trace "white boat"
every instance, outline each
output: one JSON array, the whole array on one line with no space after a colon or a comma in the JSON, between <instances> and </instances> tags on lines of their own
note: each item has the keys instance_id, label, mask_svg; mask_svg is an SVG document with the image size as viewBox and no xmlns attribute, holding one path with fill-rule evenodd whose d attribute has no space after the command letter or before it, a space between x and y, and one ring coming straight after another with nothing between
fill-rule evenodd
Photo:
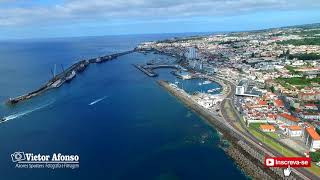
<instances>
[{"instance_id":1,"label":"white boat","mask_svg":"<svg viewBox=\"0 0 320 180\"><path fill-rule=\"evenodd\" d=\"M210 89L206 92L211 93L212 93L216 91L219 91L220 89L221 88L216 88L214 89Z\"/></svg>"},{"instance_id":2,"label":"white boat","mask_svg":"<svg viewBox=\"0 0 320 180\"><path fill-rule=\"evenodd\" d=\"M60 79L56 80L51 86L51 87L56 88L60 87L62 85L63 81Z\"/></svg>"},{"instance_id":3,"label":"white boat","mask_svg":"<svg viewBox=\"0 0 320 180\"><path fill-rule=\"evenodd\" d=\"M211 93L215 92L214 91L213 89L210 89L206 92Z\"/></svg>"},{"instance_id":4,"label":"white boat","mask_svg":"<svg viewBox=\"0 0 320 180\"><path fill-rule=\"evenodd\" d=\"M205 81L201 84L209 84L213 82L210 81Z\"/></svg>"},{"instance_id":5,"label":"white boat","mask_svg":"<svg viewBox=\"0 0 320 180\"><path fill-rule=\"evenodd\" d=\"M203 83L199 82L198 85L201 86L202 84Z\"/></svg>"},{"instance_id":6,"label":"white boat","mask_svg":"<svg viewBox=\"0 0 320 180\"><path fill-rule=\"evenodd\" d=\"M76 75L76 73L77 72L73 71L66 77L66 81L68 82L72 80Z\"/></svg>"}]
</instances>

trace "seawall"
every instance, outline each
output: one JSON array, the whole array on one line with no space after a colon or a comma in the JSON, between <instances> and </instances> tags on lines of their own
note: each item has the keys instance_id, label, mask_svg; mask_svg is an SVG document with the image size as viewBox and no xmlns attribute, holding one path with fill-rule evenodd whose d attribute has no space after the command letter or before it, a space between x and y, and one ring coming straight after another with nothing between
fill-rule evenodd
<instances>
[{"instance_id":1,"label":"seawall","mask_svg":"<svg viewBox=\"0 0 320 180\"><path fill-rule=\"evenodd\" d=\"M226 150L226 152L245 173L249 176L255 179L282 179L284 178L282 170L278 168L265 168L263 164L265 153L248 144L245 139L240 136L235 132L227 125L220 119L216 118L206 110L194 101L184 92L182 92L169 85L169 83L165 81L158 81L159 85L161 86L183 103L189 108L193 111L198 114L207 121L217 130L223 134L223 138L227 140L231 145ZM293 174L289 179L301 179Z\"/></svg>"},{"instance_id":2,"label":"seawall","mask_svg":"<svg viewBox=\"0 0 320 180\"><path fill-rule=\"evenodd\" d=\"M23 101L28 100L34 97L38 96L47 91L54 88L58 88L63 84L66 82L70 82L75 76L76 75L72 75L73 73L77 74L83 72L90 64L97 63L102 63L104 62L113 60L121 56L135 52L137 50L133 50L127 51L104 56L90 59L86 60L82 60L73 64L65 70L55 76L46 83L35 90L25 94L12 98L10 98L7 102L8 105L13 105Z\"/></svg>"}]
</instances>

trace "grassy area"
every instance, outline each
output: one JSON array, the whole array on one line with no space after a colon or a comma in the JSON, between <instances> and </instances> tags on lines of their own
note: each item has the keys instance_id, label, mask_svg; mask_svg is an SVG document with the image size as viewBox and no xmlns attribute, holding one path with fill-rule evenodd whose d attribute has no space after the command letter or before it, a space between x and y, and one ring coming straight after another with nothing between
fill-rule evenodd
<instances>
[{"instance_id":1,"label":"grassy area","mask_svg":"<svg viewBox=\"0 0 320 180\"><path fill-rule=\"evenodd\" d=\"M289 87L291 86L289 85L302 86L309 86L313 83L320 83L320 78L319 78L308 79L304 77L300 77L284 78L280 78L282 77L278 78L277 77L276 82L277 82L282 85L282 86L286 88Z\"/></svg>"},{"instance_id":2,"label":"grassy area","mask_svg":"<svg viewBox=\"0 0 320 180\"><path fill-rule=\"evenodd\" d=\"M252 128L249 128L249 132L257 138L257 139L265 144L270 147L281 153L286 156L291 157L296 157L297 155L289 150L285 148L278 143L264 135Z\"/></svg>"},{"instance_id":3,"label":"grassy area","mask_svg":"<svg viewBox=\"0 0 320 180\"><path fill-rule=\"evenodd\" d=\"M260 141L267 145L269 147L279 152L285 156L290 157L300 157L297 154L285 148L280 144L265 136L259 132L257 131L253 128L249 128L249 132L254 136ZM315 163L312 163L312 166L309 168L305 168L309 171L315 174L320 176L320 167L316 166Z\"/></svg>"},{"instance_id":4,"label":"grassy area","mask_svg":"<svg viewBox=\"0 0 320 180\"><path fill-rule=\"evenodd\" d=\"M289 40L278 42L276 43L280 44L285 45L291 44L296 46L305 45L320 45L320 38L316 37L318 38L312 38L296 39Z\"/></svg>"},{"instance_id":5,"label":"grassy area","mask_svg":"<svg viewBox=\"0 0 320 180\"><path fill-rule=\"evenodd\" d=\"M288 70L290 70L288 71L292 74L302 74L300 72L296 71L296 68L292 66L287 65L287 66L284 67Z\"/></svg>"},{"instance_id":6,"label":"grassy area","mask_svg":"<svg viewBox=\"0 0 320 180\"><path fill-rule=\"evenodd\" d=\"M258 129L259 129L261 124L266 124L264 123L251 123L249 129L255 129L253 130ZM269 132L263 132L263 133L268 135L276 139L280 138L279 137L277 133Z\"/></svg>"},{"instance_id":7,"label":"grassy area","mask_svg":"<svg viewBox=\"0 0 320 180\"><path fill-rule=\"evenodd\" d=\"M307 169L309 170L308 171L312 172L317 175L320 176L320 167L316 166L315 163L312 163L311 167Z\"/></svg>"},{"instance_id":8,"label":"grassy area","mask_svg":"<svg viewBox=\"0 0 320 180\"><path fill-rule=\"evenodd\" d=\"M296 58L300 60L316 60L320 59L320 54L312 53L306 53L302 54L291 54L287 57L292 60L292 59Z\"/></svg>"}]
</instances>

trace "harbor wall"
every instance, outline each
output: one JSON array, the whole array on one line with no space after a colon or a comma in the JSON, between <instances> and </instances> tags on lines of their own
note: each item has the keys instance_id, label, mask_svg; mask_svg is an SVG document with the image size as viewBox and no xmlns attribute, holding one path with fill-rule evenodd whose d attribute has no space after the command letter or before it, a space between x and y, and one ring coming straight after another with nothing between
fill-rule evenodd
<instances>
[{"instance_id":1,"label":"harbor wall","mask_svg":"<svg viewBox=\"0 0 320 180\"><path fill-rule=\"evenodd\" d=\"M283 173L281 169L277 168L265 168L263 164L264 160L265 153L258 149L250 145L242 138L225 124L220 120L214 117L206 110L195 102L191 98L170 86L168 82L160 80L158 82L160 86L161 86L183 103L189 108L193 111L198 114L211 125L217 130L223 134L223 138L227 140L230 144L230 147L226 148L226 152L245 173L249 176L255 179L284 179ZM301 179L293 174L289 179Z\"/></svg>"},{"instance_id":2,"label":"harbor wall","mask_svg":"<svg viewBox=\"0 0 320 180\"><path fill-rule=\"evenodd\" d=\"M67 78L73 71L77 73L81 73L83 71L91 64L96 63L100 63L108 61L113 60L121 56L135 52L137 50L133 49L135 50L124 51L126 52L117 53L100 57L90 59L86 60L82 60L73 64L65 70L55 76L46 83L37 89L28 93L12 98L9 99L6 103L6 104L11 105L13 105L23 101L28 100L34 97L38 96L47 91L54 88L58 88L63 84L65 83ZM67 80L71 82L71 79Z\"/></svg>"}]
</instances>

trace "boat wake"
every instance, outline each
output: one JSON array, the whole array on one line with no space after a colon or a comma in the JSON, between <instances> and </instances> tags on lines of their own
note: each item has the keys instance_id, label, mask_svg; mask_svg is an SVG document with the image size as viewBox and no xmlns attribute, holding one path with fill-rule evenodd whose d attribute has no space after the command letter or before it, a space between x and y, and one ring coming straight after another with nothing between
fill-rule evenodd
<instances>
[{"instance_id":1,"label":"boat wake","mask_svg":"<svg viewBox=\"0 0 320 180\"><path fill-rule=\"evenodd\" d=\"M97 99L87 105L91 106L107 98L107 96L104 96L104 97Z\"/></svg>"},{"instance_id":2,"label":"boat wake","mask_svg":"<svg viewBox=\"0 0 320 180\"><path fill-rule=\"evenodd\" d=\"M30 110L24 111L17 113L4 117L1 120L0 118L0 123L3 123L8 121L11 120L15 119L20 118L33 112L44 108L52 104L55 101L53 101L47 104L45 104Z\"/></svg>"}]
</instances>

